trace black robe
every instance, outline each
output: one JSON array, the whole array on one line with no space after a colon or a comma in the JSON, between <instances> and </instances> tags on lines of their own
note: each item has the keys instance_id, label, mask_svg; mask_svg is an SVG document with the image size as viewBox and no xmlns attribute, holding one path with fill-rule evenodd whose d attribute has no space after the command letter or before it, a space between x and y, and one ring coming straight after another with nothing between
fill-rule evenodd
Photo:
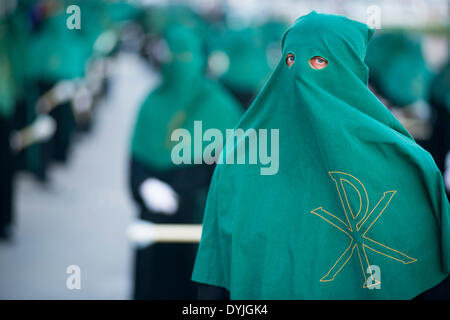
<instances>
[{"instance_id":1,"label":"black robe","mask_svg":"<svg viewBox=\"0 0 450 320\"><path fill-rule=\"evenodd\" d=\"M205 197L202 197L202 193L206 195L214 167L206 165L198 165L161 172L150 168L132 158L130 162L130 187L133 198L138 205L140 218L155 223L198 224L202 222L202 217L198 213L203 211ZM134 286L133 298L138 300L163 299L197 299L197 285L190 280L198 244L158 243L140 249L136 249L135 255ZM151 211L146 208L139 193L139 187L147 178L156 178L170 185L179 196L179 210L173 215L169 216Z\"/></svg>"}]
</instances>

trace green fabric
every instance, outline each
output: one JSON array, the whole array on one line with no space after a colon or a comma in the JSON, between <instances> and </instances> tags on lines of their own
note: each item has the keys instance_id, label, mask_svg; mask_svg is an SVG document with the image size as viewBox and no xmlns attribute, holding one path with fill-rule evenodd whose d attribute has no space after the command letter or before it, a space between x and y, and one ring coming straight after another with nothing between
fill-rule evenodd
<instances>
[{"instance_id":1,"label":"green fabric","mask_svg":"<svg viewBox=\"0 0 450 320\"><path fill-rule=\"evenodd\" d=\"M27 52L27 43L30 32L30 27L27 12L23 6L19 6L12 15L8 18L8 30L7 41L10 54L10 61L13 72L13 77L16 90L16 98L23 97L25 94L24 84L25 78L26 63L24 63Z\"/></svg>"},{"instance_id":2,"label":"green fabric","mask_svg":"<svg viewBox=\"0 0 450 320\"><path fill-rule=\"evenodd\" d=\"M262 33L264 41L267 44L274 42L280 43L282 36L289 27L289 25L283 20L272 19L267 21L259 27Z\"/></svg>"},{"instance_id":3,"label":"green fabric","mask_svg":"<svg viewBox=\"0 0 450 320\"><path fill-rule=\"evenodd\" d=\"M368 41L373 33L364 25L341 16L325 15L313 12L298 20L284 36L282 58L265 86L236 127L246 129L279 129L279 172L274 175L260 175L260 165L221 164L216 167L208 196L201 240L192 279L199 282L228 288L232 299L408 299L435 285L446 277L450 269L450 210L441 176L430 155L415 143L409 134L367 87L368 69L363 61ZM381 290L364 288L367 264L380 266L381 271ZM321 70L312 69L307 61L317 55L328 59L328 66ZM289 69L283 60L289 52L295 54L295 62ZM234 150L245 142L239 140L234 146ZM245 150L251 151L246 143Z\"/></svg>"},{"instance_id":4,"label":"green fabric","mask_svg":"<svg viewBox=\"0 0 450 320\"><path fill-rule=\"evenodd\" d=\"M145 30L148 33L161 35L167 27L173 24L182 25L189 28L199 34L203 33L205 26L203 19L190 8L184 5L176 4L171 4L173 5L161 6L154 5L148 8L142 18L142 23Z\"/></svg>"},{"instance_id":5,"label":"green fabric","mask_svg":"<svg viewBox=\"0 0 450 320\"><path fill-rule=\"evenodd\" d=\"M105 3L109 18L115 22L120 22L132 20L137 18L141 12L139 8L135 5L131 3L126 0L120 0L115 2Z\"/></svg>"},{"instance_id":6,"label":"green fabric","mask_svg":"<svg viewBox=\"0 0 450 320\"><path fill-rule=\"evenodd\" d=\"M282 36L289 26L288 24L281 20L272 19L268 21L259 27L261 31L263 37L263 41L265 48L268 64L272 69L275 67L279 60L281 55L280 44Z\"/></svg>"},{"instance_id":7,"label":"green fabric","mask_svg":"<svg viewBox=\"0 0 450 320\"><path fill-rule=\"evenodd\" d=\"M432 83L430 90L430 95L435 102L445 107L450 114L450 59L442 70L433 78Z\"/></svg>"},{"instance_id":8,"label":"green fabric","mask_svg":"<svg viewBox=\"0 0 450 320\"><path fill-rule=\"evenodd\" d=\"M7 117L11 117L14 107L15 103L16 87L14 82L13 71L13 67L11 61L11 59L10 32L11 31L7 24L5 19L0 18L0 116Z\"/></svg>"},{"instance_id":9,"label":"green fabric","mask_svg":"<svg viewBox=\"0 0 450 320\"><path fill-rule=\"evenodd\" d=\"M367 55L365 60L370 70L370 79L374 84L379 93L396 105L400 107L405 106L420 100L427 100L429 85L431 78L431 73L428 68L422 53L420 38L411 34L400 32L390 33L386 32L374 37L369 46Z\"/></svg>"},{"instance_id":10,"label":"green fabric","mask_svg":"<svg viewBox=\"0 0 450 320\"><path fill-rule=\"evenodd\" d=\"M85 36L86 31L83 27L83 19L81 30L69 30L66 26L67 14L61 9L53 13L43 21L40 29L31 37L29 46L28 65L27 75L32 78L44 79L48 81L57 81L61 79L70 79L84 76L85 64L92 52L92 45L88 40L89 38Z\"/></svg>"},{"instance_id":11,"label":"green fabric","mask_svg":"<svg viewBox=\"0 0 450 320\"><path fill-rule=\"evenodd\" d=\"M81 13L82 34L86 39L91 46L92 46L101 34L101 33L105 31L113 28L113 21L111 21L112 17L109 15L108 8L109 4L103 1L79 0L76 4L80 7Z\"/></svg>"},{"instance_id":12,"label":"green fabric","mask_svg":"<svg viewBox=\"0 0 450 320\"><path fill-rule=\"evenodd\" d=\"M218 34L218 39L216 42L217 50L222 50L227 54L229 62L228 70L222 75L220 80L228 86L237 91L244 92L248 91L255 92L261 88L269 75L271 70L266 55L266 49L264 45L263 36L258 28L251 27L237 30L228 29Z\"/></svg>"},{"instance_id":13,"label":"green fabric","mask_svg":"<svg viewBox=\"0 0 450 320\"><path fill-rule=\"evenodd\" d=\"M172 26L165 32L165 38L171 51L170 58L162 67L162 73L163 79L162 83L155 91L150 94L141 107L138 115L131 146L132 156L153 168L163 170L175 167L171 159L172 148L177 142L170 141L171 132L178 128L188 129L193 140L193 131L194 121L201 120L204 131L210 128L216 128L224 132L226 128L232 128L239 119L241 112L240 106L217 84L204 78L204 60L201 42L194 32L181 26ZM192 153L192 159L201 157L201 155Z\"/></svg>"}]
</instances>

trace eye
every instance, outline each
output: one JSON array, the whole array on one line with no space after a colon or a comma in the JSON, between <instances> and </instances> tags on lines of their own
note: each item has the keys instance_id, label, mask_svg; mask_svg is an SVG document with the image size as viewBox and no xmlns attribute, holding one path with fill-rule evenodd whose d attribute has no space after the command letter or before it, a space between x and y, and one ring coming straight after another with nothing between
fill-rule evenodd
<instances>
[{"instance_id":1,"label":"eye","mask_svg":"<svg viewBox=\"0 0 450 320\"><path fill-rule=\"evenodd\" d=\"M310 66L314 69L315 69L319 70L324 68L328 65L328 61L324 58L319 56L313 56L309 61Z\"/></svg>"},{"instance_id":2,"label":"eye","mask_svg":"<svg viewBox=\"0 0 450 320\"><path fill-rule=\"evenodd\" d=\"M290 53L288 55L287 53L286 60L286 64L289 68L290 67L294 64L295 60L295 58L294 54Z\"/></svg>"}]
</instances>

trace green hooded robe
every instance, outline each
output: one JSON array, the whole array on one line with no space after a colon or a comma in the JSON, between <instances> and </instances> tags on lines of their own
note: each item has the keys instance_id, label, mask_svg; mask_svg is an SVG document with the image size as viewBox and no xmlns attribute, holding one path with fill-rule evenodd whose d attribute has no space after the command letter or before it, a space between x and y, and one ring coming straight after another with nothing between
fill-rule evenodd
<instances>
[{"instance_id":1,"label":"green hooded robe","mask_svg":"<svg viewBox=\"0 0 450 320\"><path fill-rule=\"evenodd\" d=\"M279 129L279 171L273 175L260 175L260 168L265 165L222 164L216 167L208 197L203 225L203 232L192 277L194 281L226 288L232 299L410 299L441 282L450 272L450 207L445 195L442 177L430 155L415 143L410 135L367 87L368 69L364 62L367 44L373 32L365 25L340 16L312 13L298 20L285 34L283 40L283 57L290 53L295 54L295 63L289 68L282 58L269 80L239 124L238 128ZM312 69L308 62L314 55L328 59L328 66L320 70ZM249 151L245 140L239 140L231 150L243 145ZM368 277L377 270L378 276ZM228 147L223 154L231 153Z\"/></svg>"},{"instance_id":2,"label":"green hooded robe","mask_svg":"<svg viewBox=\"0 0 450 320\"><path fill-rule=\"evenodd\" d=\"M89 35L93 28L83 18L83 6L81 9L81 29L68 29L66 23L69 16L65 11L70 1L56 1L56 7L46 12L30 40L27 64L27 75L35 90L29 99L31 100L28 104L28 118L33 122L35 115L35 94L42 95L52 88L55 84L62 80L70 80L81 78L85 75L85 69L87 62L93 51L93 44ZM57 124L55 133L49 142L34 145L26 150L28 166L44 182L47 178L47 168L50 161L54 160L65 163L68 159L72 140L76 127L75 117L70 103L63 103L49 112Z\"/></svg>"},{"instance_id":3,"label":"green hooded robe","mask_svg":"<svg viewBox=\"0 0 450 320\"><path fill-rule=\"evenodd\" d=\"M133 197L140 206L140 218L157 223L201 223L206 196L212 173L212 167L205 165L174 165L171 157L172 149L178 142L171 141L171 133L178 128L186 129L191 135L191 141L194 141L194 121L202 121L203 132L212 127L218 129L225 133L225 129L234 127L241 114L241 106L216 83L204 78L204 59L201 40L192 30L172 23L163 34L170 50L162 67L162 84L150 94L143 104L138 114L131 145L130 183ZM158 243L136 251L134 299L195 299L197 289L194 283L190 281L190 277L198 244L186 244ZM178 195L179 205L177 212L173 215L167 215L149 210L142 204L138 190L142 182L149 178L156 178L170 185ZM193 148L191 163L196 159L201 159L203 150Z\"/></svg>"},{"instance_id":4,"label":"green hooded robe","mask_svg":"<svg viewBox=\"0 0 450 320\"><path fill-rule=\"evenodd\" d=\"M221 44L229 57L230 63L229 68L225 74L220 78L222 82L238 91L258 91L262 86L270 73L270 68L267 59L261 30L251 27L238 30L227 30L223 36Z\"/></svg>"},{"instance_id":5,"label":"green hooded robe","mask_svg":"<svg viewBox=\"0 0 450 320\"><path fill-rule=\"evenodd\" d=\"M162 84L146 98L138 114L131 145L131 152L133 157L150 167L160 171L168 170L179 167L172 162L171 154L172 149L178 142L171 141L172 131L178 128L187 129L191 134L192 140L194 136L194 121L202 121L203 132L210 128L220 129L225 137L225 129L234 127L241 115L241 108L235 100L221 87L217 83L204 78L204 58L202 50L201 39L193 32L183 26L171 26L165 33L165 38L168 44L170 52L162 68ZM199 153L192 152L192 163L197 159L202 157L202 149Z\"/></svg>"},{"instance_id":6,"label":"green hooded robe","mask_svg":"<svg viewBox=\"0 0 450 320\"><path fill-rule=\"evenodd\" d=\"M92 46L85 34L90 30L89 28L78 30L69 30L66 26L66 22L68 15L61 9L53 13L43 21L40 29L32 37L29 44L28 66L29 68L28 72L29 76L51 82L76 78L80 78L84 76L85 66L87 60L92 53Z\"/></svg>"},{"instance_id":7,"label":"green hooded robe","mask_svg":"<svg viewBox=\"0 0 450 320\"><path fill-rule=\"evenodd\" d=\"M421 39L417 36L403 32L385 32L375 37L370 43L365 61L370 70L370 81L379 92L379 93L398 107L402 107L413 103L419 100L428 100L428 90L431 79L431 71L429 70L422 52Z\"/></svg>"}]
</instances>

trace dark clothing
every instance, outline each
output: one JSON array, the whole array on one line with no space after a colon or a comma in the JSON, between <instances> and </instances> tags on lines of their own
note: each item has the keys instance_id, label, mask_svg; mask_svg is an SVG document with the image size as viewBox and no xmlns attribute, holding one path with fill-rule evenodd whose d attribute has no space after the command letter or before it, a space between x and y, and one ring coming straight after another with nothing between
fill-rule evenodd
<instances>
[{"instance_id":1,"label":"dark clothing","mask_svg":"<svg viewBox=\"0 0 450 320\"><path fill-rule=\"evenodd\" d=\"M225 289L220 287L210 285L202 284L198 283L198 299L201 300L230 300L230 296L229 292Z\"/></svg>"},{"instance_id":2,"label":"dark clothing","mask_svg":"<svg viewBox=\"0 0 450 320\"><path fill-rule=\"evenodd\" d=\"M160 172L151 169L135 160L131 160L130 167L130 184L132 195L139 207L140 218L155 223L201 223L205 197L202 194L202 190L205 195L213 172L213 166L200 165ZM197 286L190 280L198 244L185 244L157 243L135 251L135 274L134 299L138 300L159 299L197 299ZM151 176L169 184L177 193L179 197L179 209L175 214L170 216L150 211L145 207L139 193L139 186Z\"/></svg>"},{"instance_id":3,"label":"dark clothing","mask_svg":"<svg viewBox=\"0 0 450 320\"><path fill-rule=\"evenodd\" d=\"M431 101L432 106L435 113L432 137L432 154L434 158L439 169L443 172L445 168L445 159L448 152L450 152L450 111L443 105L442 105L432 100Z\"/></svg>"},{"instance_id":4,"label":"dark clothing","mask_svg":"<svg viewBox=\"0 0 450 320\"><path fill-rule=\"evenodd\" d=\"M433 157L438 167L444 175L445 167L446 156L450 151L450 110L447 109L446 106L432 98L431 97L430 101L434 114L434 118L433 131L432 136L430 140L430 148L429 150ZM447 189L447 197L450 201L450 193Z\"/></svg>"},{"instance_id":5,"label":"dark clothing","mask_svg":"<svg viewBox=\"0 0 450 320\"><path fill-rule=\"evenodd\" d=\"M19 170L25 170L33 174L40 182L46 182L48 178L47 171L50 162L52 151L51 144L48 142L44 143L37 143L30 146L19 152L16 156L16 168ZM30 80L26 82L25 90L26 95L23 101L17 104L15 115L15 124L14 126L16 130L21 130L31 125L36 120L36 104L38 97L46 91L51 85L39 84L35 81Z\"/></svg>"},{"instance_id":6,"label":"dark clothing","mask_svg":"<svg viewBox=\"0 0 450 320\"><path fill-rule=\"evenodd\" d=\"M10 237L9 230L11 226L13 218L13 186L14 164L12 151L10 147L10 137L13 127L13 123L12 119L0 117L0 239Z\"/></svg>"},{"instance_id":7,"label":"dark clothing","mask_svg":"<svg viewBox=\"0 0 450 320\"><path fill-rule=\"evenodd\" d=\"M449 276L436 286L424 292L415 298L413 299L416 300L450 300L450 276Z\"/></svg>"},{"instance_id":8,"label":"dark clothing","mask_svg":"<svg viewBox=\"0 0 450 320\"><path fill-rule=\"evenodd\" d=\"M255 98L257 94L257 92L249 91L242 91L230 86L225 83L223 83L223 84L228 90L236 99L244 109L245 110L247 110L250 106Z\"/></svg>"},{"instance_id":9,"label":"dark clothing","mask_svg":"<svg viewBox=\"0 0 450 320\"><path fill-rule=\"evenodd\" d=\"M75 120L70 103L65 103L58 106L49 113L54 119L57 124L55 133L50 142L52 145L53 154L52 155L53 160L63 163L67 163L68 156L70 149L72 137L74 133L76 128L76 124Z\"/></svg>"}]
</instances>

